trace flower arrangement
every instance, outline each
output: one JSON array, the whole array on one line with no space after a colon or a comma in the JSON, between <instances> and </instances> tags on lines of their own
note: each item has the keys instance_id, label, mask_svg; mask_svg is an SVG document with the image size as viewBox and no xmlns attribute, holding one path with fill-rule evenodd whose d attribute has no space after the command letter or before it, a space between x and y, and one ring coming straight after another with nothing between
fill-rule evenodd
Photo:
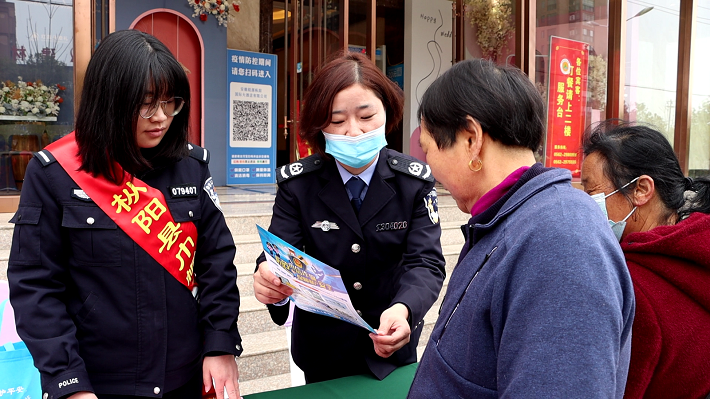
<instances>
[{"instance_id":1,"label":"flower arrangement","mask_svg":"<svg viewBox=\"0 0 710 399\"><path fill-rule=\"evenodd\" d=\"M466 14L470 20L471 25L477 28L477 41L482 51L484 57L496 61L515 28L514 22L512 17L513 5L511 0L463 0L466 7Z\"/></svg>"},{"instance_id":2,"label":"flower arrangement","mask_svg":"<svg viewBox=\"0 0 710 399\"><path fill-rule=\"evenodd\" d=\"M18 82L16 83L9 81L1 82L2 86L0 89L0 115L21 116L33 116L38 118L54 116L58 115L60 108L59 106L64 100L56 94L61 90L67 89L59 84L50 86L46 86L39 80L32 82L24 82L22 77L18 77Z\"/></svg>"},{"instance_id":3,"label":"flower arrangement","mask_svg":"<svg viewBox=\"0 0 710 399\"><path fill-rule=\"evenodd\" d=\"M200 20L205 22L210 14L214 16L218 21L219 25L226 26L228 22L232 22L233 16L229 13L233 10L239 13L241 1L237 0L230 1L226 0L188 0L188 4L193 7L193 17L199 16Z\"/></svg>"}]
</instances>

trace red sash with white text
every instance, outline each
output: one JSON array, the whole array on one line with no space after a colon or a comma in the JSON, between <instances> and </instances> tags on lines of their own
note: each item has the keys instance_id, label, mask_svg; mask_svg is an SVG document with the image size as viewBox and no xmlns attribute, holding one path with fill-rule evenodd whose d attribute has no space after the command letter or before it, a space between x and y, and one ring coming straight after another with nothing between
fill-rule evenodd
<instances>
[{"instance_id":1,"label":"red sash with white text","mask_svg":"<svg viewBox=\"0 0 710 399\"><path fill-rule=\"evenodd\" d=\"M87 172L79 171L82 162L78 156L78 148L73 132L46 147L73 180L122 230L182 284L191 290L194 286L194 271L195 249L197 241L197 230L193 222L175 223L162 192L150 186L125 172L121 185L116 185L102 176L95 177Z\"/></svg>"}]
</instances>

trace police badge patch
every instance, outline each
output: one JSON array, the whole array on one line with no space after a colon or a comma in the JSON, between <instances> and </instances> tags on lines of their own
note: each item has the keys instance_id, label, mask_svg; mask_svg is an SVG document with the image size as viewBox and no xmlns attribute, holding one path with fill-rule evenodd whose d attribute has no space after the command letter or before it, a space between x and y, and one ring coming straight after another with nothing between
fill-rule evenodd
<instances>
[{"instance_id":1,"label":"police badge patch","mask_svg":"<svg viewBox=\"0 0 710 399\"><path fill-rule=\"evenodd\" d=\"M77 188L72 188L71 195L71 197L77 199L88 202L93 202L89 196L81 189Z\"/></svg>"},{"instance_id":2,"label":"police badge patch","mask_svg":"<svg viewBox=\"0 0 710 399\"><path fill-rule=\"evenodd\" d=\"M216 192L212 177L209 177L205 182L203 188L204 190L217 208L223 213L218 196Z\"/></svg>"},{"instance_id":3,"label":"police badge patch","mask_svg":"<svg viewBox=\"0 0 710 399\"><path fill-rule=\"evenodd\" d=\"M438 200L436 190L436 188L432 188L432 191L423 199L428 213L428 215L433 224L439 223L438 206Z\"/></svg>"}]
</instances>

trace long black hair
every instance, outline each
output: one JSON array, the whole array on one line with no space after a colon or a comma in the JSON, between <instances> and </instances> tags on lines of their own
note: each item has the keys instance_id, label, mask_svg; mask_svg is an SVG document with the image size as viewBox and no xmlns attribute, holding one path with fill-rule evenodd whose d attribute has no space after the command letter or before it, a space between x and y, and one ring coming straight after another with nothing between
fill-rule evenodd
<instances>
[{"instance_id":1,"label":"long black hair","mask_svg":"<svg viewBox=\"0 0 710 399\"><path fill-rule=\"evenodd\" d=\"M154 102L175 96L184 98L185 103L180 113L176 115L160 144L153 150L151 159L176 161L188 155L187 141L190 100L189 84L185 71L166 46L153 36L136 30L125 30L112 33L103 39L89 62L84 80L79 110L77 114L75 134L82 162L81 170L97 175L101 175L118 184L124 175L113 166L115 161L132 176L152 168L151 162L143 156L137 144L135 130L141 105L150 91Z\"/></svg>"},{"instance_id":2,"label":"long black hair","mask_svg":"<svg viewBox=\"0 0 710 399\"><path fill-rule=\"evenodd\" d=\"M544 134L544 101L529 78L516 68L500 66L488 60L474 59L459 62L434 81L423 95L417 116L423 126L426 127L440 149L446 149L455 143L457 133L468 126L467 116L470 116L480 123L482 129L493 139L507 146L528 148L535 152L540 145Z\"/></svg>"},{"instance_id":3,"label":"long black hair","mask_svg":"<svg viewBox=\"0 0 710 399\"><path fill-rule=\"evenodd\" d=\"M674 213L679 216L677 220L681 220L694 212L710 213L710 179L706 177L693 179L685 177L672 147L664 135L648 125L617 120L607 120L591 127L584 135L583 150L585 157L593 153L599 154L604 160L603 173L612 183L617 190L640 175L648 175L653 179L656 191L667 210L664 220L673 220ZM630 200L629 194L636 185L629 185L620 192ZM686 199L686 191L692 191L691 195Z\"/></svg>"}]
</instances>

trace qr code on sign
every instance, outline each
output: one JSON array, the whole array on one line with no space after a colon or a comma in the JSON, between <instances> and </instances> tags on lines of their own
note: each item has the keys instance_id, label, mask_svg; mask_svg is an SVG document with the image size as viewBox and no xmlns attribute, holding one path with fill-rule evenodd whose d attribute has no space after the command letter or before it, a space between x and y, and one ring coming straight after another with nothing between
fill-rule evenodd
<instances>
[{"instance_id":1,"label":"qr code on sign","mask_svg":"<svg viewBox=\"0 0 710 399\"><path fill-rule=\"evenodd\" d=\"M269 141L270 136L269 121L269 102L261 102L237 100L233 100L232 116L232 141L260 141L264 142Z\"/></svg>"}]
</instances>

